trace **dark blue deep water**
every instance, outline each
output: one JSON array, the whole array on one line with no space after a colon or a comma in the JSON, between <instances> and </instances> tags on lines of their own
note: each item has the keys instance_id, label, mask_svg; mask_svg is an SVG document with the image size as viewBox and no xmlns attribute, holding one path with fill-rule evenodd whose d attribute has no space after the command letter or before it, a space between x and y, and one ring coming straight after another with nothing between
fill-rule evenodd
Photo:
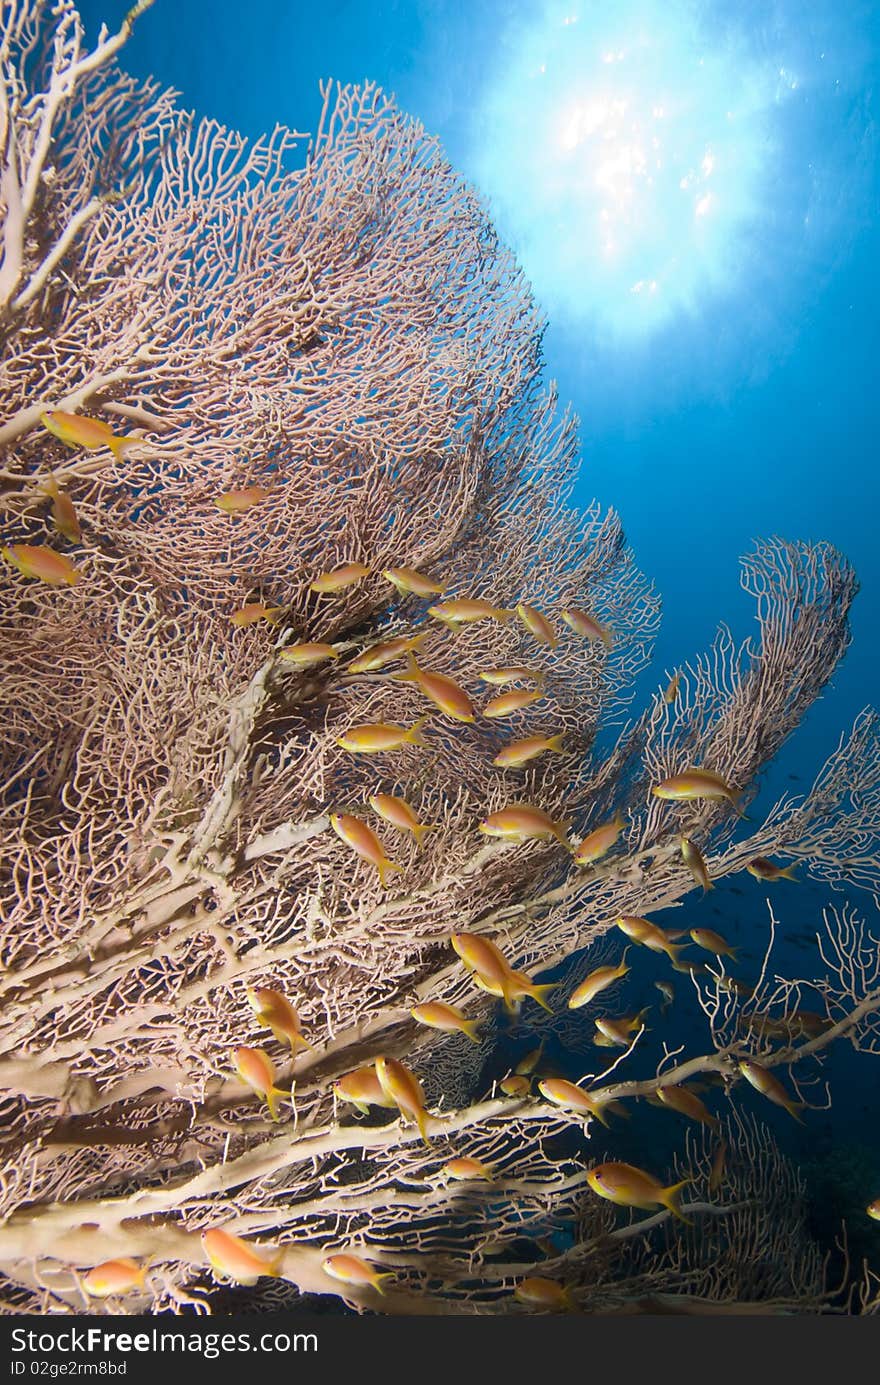
<instances>
[{"instance_id":1,"label":"dark blue deep water","mask_svg":"<svg viewBox=\"0 0 880 1385\"><path fill-rule=\"evenodd\" d=\"M377 82L441 141L452 164L479 187L547 311L546 371L582 419L582 467L577 498L617 508L639 563L663 595L663 622L647 689L710 642L721 618L741 637L754 626L751 605L738 586L738 559L760 535L832 542L850 558L860 578L851 649L828 690L764 778L759 805L768 806L783 788L807 784L861 708L879 697L880 545L877 532L880 323L880 217L877 110L880 10L868 0L730 0L725 4L616 0L324 0L319 5L282 0L157 0L123 55L128 70L178 88L184 106L255 136L279 122L310 132L320 116L319 78ZM800 1127L747 1091L742 1104L764 1117L810 1175L818 1233L829 1238L838 1213L862 1224L865 1200L880 1194L880 1125L876 1063L838 1045L829 1065L835 1105ZM766 922L765 891L745 875L720 884L701 918L743 945L747 970ZM814 885L782 886L772 895L786 932L813 930L829 895ZM102 18L117 26L128 0L80 0L91 34ZM673 1130L669 1113L646 1111L640 1131L656 1148ZM633 977L632 1009L652 999L647 967ZM860 1224L861 1247L880 1257L880 1226ZM804 952L789 941L776 959L782 967L803 965ZM680 1041L697 1041L696 1019L682 1007ZM870 914L873 902L855 892L852 899Z\"/></svg>"}]
</instances>

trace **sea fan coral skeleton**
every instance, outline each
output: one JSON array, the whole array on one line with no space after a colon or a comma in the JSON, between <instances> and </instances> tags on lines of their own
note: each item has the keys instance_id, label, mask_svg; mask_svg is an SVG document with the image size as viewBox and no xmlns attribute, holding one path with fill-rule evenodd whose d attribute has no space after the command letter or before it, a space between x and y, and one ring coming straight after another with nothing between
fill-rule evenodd
<instances>
[{"instance_id":1,"label":"sea fan coral skeleton","mask_svg":"<svg viewBox=\"0 0 880 1385\"><path fill-rule=\"evenodd\" d=\"M727 632L682 672L680 697L621 725L658 624L658 599L627 548L618 516L568 504L578 465L577 425L540 381L540 317L514 261L435 143L375 88L326 87L312 137L279 128L258 142L180 114L171 96L125 78L113 63L145 1L89 51L71 1L5 0L0 58L3 254L0 270L0 486L5 532L23 543L48 539L42 484L50 472L70 491L83 529L77 587L52 590L3 566L0 626L0 1082L3 1092L0 1258L7 1312L81 1310L81 1274L111 1257L151 1261L132 1308L206 1311L214 1283L199 1233L214 1225L284 1252L266 1302L335 1292L356 1308L397 1312L513 1312L512 1283L527 1263L484 1254L491 1227L584 1236L556 1258L586 1307L605 1302L591 1267L612 1226L584 1186L595 1126L534 1098L489 1097L444 1080L443 1040L410 1018L418 1001L445 1000L480 1018L497 1002L467 974L448 945L452 931L484 932L529 976L601 940L621 912L641 916L678 902L694 886L676 845L683 826L698 831L715 879L781 843L821 879L874 888L880 778L874 713L866 712L803 800L783 800L743 838L727 805L658 804L650 784L697 761L746 793L845 653L855 577L827 545L763 543L746 560L744 583L756 600L761 642L738 649ZM353 675L348 655L387 638L421 636L419 663L453 675L481 707L490 694L479 673L503 665L538 666L546 698L509 718L455 726L432 709L426 741L365 763L337 745L345 728L367 721L412 725L428 708L400 664ZM614 631L612 648L566 634L550 652L518 622L486 621L453 635L426 625L424 602L391 592L381 570L411 565L443 582L450 597L476 595L499 606L589 610ZM829 918L824 984L836 1031L803 1041L784 1061L817 1060L838 1034L873 1052L880 996L847 907ZM329 829L333 812L366 817L375 792L404 795L434 827L424 843L392 838L403 871L387 885ZM621 808L627 821L614 855L578 871L561 842L486 843L476 825L511 800L535 801L578 839ZM355 1118L333 1099L333 1080L386 1054L410 1064L430 1091L427 1147L404 1111ZM661 1082L732 1069L734 1001L721 1017L709 999L710 1050L638 1078L639 1039L592 1075L611 1099L651 1094ZM135 438L123 455L67 448L39 424L46 409L87 412ZM231 1052L264 1047L292 1101L278 1128L232 1068ZM248 1004L251 987L273 987L295 1004L309 1048L290 1056ZM505 773L490 763L505 742L525 733L565 735L566 752ZM350 1251L400 1275L384 1294L328 1278L321 1260ZM498 1166L491 1192L438 1181L437 1170L455 1154ZM344 656L301 671L276 656L294 640L336 642ZM333 595L310 592L315 575L357 560L371 575ZM281 624L234 628L229 616L247 601L283 607ZM217 509L217 495L265 485L266 500L233 517ZM637 1301L648 1273L639 1267L618 1280L617 1299ZM714 1302L738 1292L736 1281L696 1279ZM574 1126L579 1153L559 1157L552 1142ZM804 1261L804 1298L815 1303L813 1262ZM723 1219L730 1210L700 1203L694 1215ZM667 1256L655 1284L683 1273Z\"/></svg>"}]
</instances>

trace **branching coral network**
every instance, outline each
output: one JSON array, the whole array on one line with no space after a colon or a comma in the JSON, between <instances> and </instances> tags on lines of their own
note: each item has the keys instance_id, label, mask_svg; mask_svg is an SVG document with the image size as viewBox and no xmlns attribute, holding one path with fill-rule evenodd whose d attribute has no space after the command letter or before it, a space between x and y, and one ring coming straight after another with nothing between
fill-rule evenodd
<instances>
[{"instance_id":1,"label":"branching coral network","mask_svg":"<svg viewBox=\"0 0 880 1385\"><path fill-rule=\"evenodd\" d=\"M0 757L0 1083L3 1113L0 1248L4 1311L208 1311L226 1279L253 1305L288 1306L307 1294L338 1295L360 1311L503 1314L566 1305L587 1311L821 1311L832 1302L822 1259L804 1231L800 1181L764 1131L736 1111L747 1064L809 1107L828 1101L821 1060L838 1038L871 1055L880 1042L877 924L847 901L817 921L816 976L778 977L770 948L756 987L737 986L719 956L683 964L708 1020L704 1053L667 1052L657 1071L639 1074L641 1027L580 1083L589 1111L545 1097L540 1069L478 1101L478 1044L419 1022L412 1009L433 1004L486 1028L500 1001L535 1011L534 974L571 959L545 1025L570 1038L603 1008L568 1009L569 988L617 953L615 920L644 920L696 888L679 839L696 842L713 881L770 857L837 888L880 889L880 724L866 709L804 795L783 797L760 821L741 821L763 769L821 691L847 648L855 575L830 545L763 541L743 563L760 633L738 648L727 629L633 717L633 680L648 667L660 608L612 513L568 504L578 467L576 423L541 382L541 316L481 206L429 137L376 88L326 85L314 135L279 128L255 143L180 111L172 95L121 74L115 60L148 0L88 49L72 0L4 0L0 57L2 649ZM730 1108L719 1134L682 1152L685 1227L661 1201L628 1220L588 1183L597 1150L614 1160L614 1110L703 1076ZM716 776L725 793L660 799L652 789L695 770ZM464 964L452 936L494 943L498 969ZM416 726L394 749L360 754L347 741ZM610 847L581 862L576 845L610 822ZM867 1270L857 1302L876 1312L876 1281ZM353 1073L366 1116L344 1099ZM516 765L492 762L519 741Z\"/></svg>"}]
</instances>

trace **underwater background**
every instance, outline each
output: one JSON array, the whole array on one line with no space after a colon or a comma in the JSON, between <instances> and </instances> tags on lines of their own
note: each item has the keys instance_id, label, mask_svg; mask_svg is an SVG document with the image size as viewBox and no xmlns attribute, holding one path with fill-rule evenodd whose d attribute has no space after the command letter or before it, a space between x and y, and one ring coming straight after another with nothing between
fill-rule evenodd
<instances>
[{"instance_id":1,"label":"underwater background","mask_svg":"<svg viewBox=\"0 0 880 1385\"><path fill-rule=\"evenodd\" d=\"M651 669L638 680L635 708L684 661L709 645L721 619L739 642L754 629L753 605L738 586L738 559L762 535L831 543L851 559L862 585L852 616L853 644L830 686L763 777L756 817L784 791L803 792L862 707L877 698L880 573L877 480L880 200L875 104L880 14L876 4L816 0L716 4L506 0L326 0L318 6L291 0L160 0L141 19L122 66L179 90L183 106L255 137L278 122L309 133L320 115L319 78L378 83L440 140L447 157L486 199L500 236L513 247L549 320L544 342L546 373L580 417L583 461L576 501L616 508L638 563L662 595L663 617ZM830 1249L844 1216L855 1261L865 1254L880 1271L880 1224L868 1222L863 1208L880 1190L880 1114L875 1063L836 1044L827 1059L833 1106L799 1125L740 1087L736 1101L765 1120L807 1179L813 1233ZM722 882L703 904L697 891L657 921L674 929L709 923L742 949L738 974L749 978L764 952L768 895L782 926L774 966L788 976L809 975L823 906L842 898L811 882L768 886L742 875ZM641 1104L616 1144L621 1158L670 1158L682 1138L679 1119ZM682 983L661 1031L670 1045L704 1043L705 1020ZM627 982L626 1008L653 1005L651 1059L660 1027L652 959L639 958ZM496 1066L484 1074L487 1086L533 1045L524 1025L500 1034ZM102 20L118 28L126 0L79 0L90 40ZM550 1048L545 1056L567 1077L579 1078L584 1057ZM854 892L859 913L870 902Z\"/></svg>"}]
</instances>

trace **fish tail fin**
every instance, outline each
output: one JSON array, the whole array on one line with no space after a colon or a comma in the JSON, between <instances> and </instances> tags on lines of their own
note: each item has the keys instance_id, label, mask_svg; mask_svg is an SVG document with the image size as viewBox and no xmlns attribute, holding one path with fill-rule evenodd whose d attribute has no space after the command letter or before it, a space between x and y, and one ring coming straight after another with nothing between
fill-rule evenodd
<instances>
[{"instance_id":1,"label":"fish tail fin","mask_svg":"<svg viewBox=\"0 0 880 1385\"><path fill-rule=\"evenodd\" d=\"M313 1051L315 1046L303 1037L301 1033L296 1032L284 1034L282 1038L288 1041L292 1054L296 1053L299 1048L305 1048Z\"/></svg>"},{"instance_id":2,"label":"fish tail fin","mask_svg":"<svg viewBox=\"0 0 880 1385\"><path fill-rule=\"evenodd\" d=\"M732 947L728 949L728 954L735 962L739 961L738 953L740 949L738 945L735 949Z\"/></svg>"},{"instance_id":3,"label":"fish tail fin","mask_svg":"<svg viewBox=\"0 0 880 1385\"><path fill-rule=\"evenodd\" d=\"M418 682L420 674L419 666L411 649L407 654L407 668L405 672L400 672L390 675L393 680L398 681L403 681Z\"/></svg>"},{"instance_id":4,"label":"fish tail fin","mask_svg":"<svg viewBox=\"0 0 880 1385\"><path fill-rule=\"evenodd\" d=\"M687 968L682 966L679 955L687 949L687 944L673 945L675 944L669 944L666 950L674 967L678 969L687 970Z\"/></svg>"},{"instance_id":5,"label":"fish tail fin","mask_svg":"<svg viewBox=\"0 0 880 1385\"><path fill-rule=\"evenodd\" d=\"M704 894L715 888L713 881L707 876L703 885L703 890Z\"/></svg>"},{"instance_id":6,"label":"fish tail fin","mask_svg":"<svg viewBox=\"0 0 880 1385\"><path fill-rule=\"evenodd\" d=\"M121 462L124 457L125 449L137 441L137 439L126 437L114 437L109 441L108 445L116 460Z\"/></svg>"},{"instance_id":7,"label":"fish tail fin","mask_svg":"<svg viewBox=\"0 0 880 1385\"><path fill-rule=\"evenodd\" d=\"M289 1099L289 1093L271 1085L267 1090L265 1095L271 1119L278 1122L279 1118L278 1101Z\"/></svg>"},{"instance_id":8,"label":"fish tail fin","mask_svg":"<svg viewBox=\"0 0 880 1385\"><path fill-rule=\"evenodd\" d=\"M752 821L747 816L740 803L740 795L732 795L730 799L731 806L732 806L741 820L748 821Z\"/></svg>"},{"instance_id":9,"label":"fish tail fin","mask_svg":"<svg viewBox=\"0 0 880 1385\"><path fill-rule=\"evenodd\" d=\"M613 632L606 626L602 628L601 639L606 648L610 650L613 644Z\"/></svg>"},{"instance_id":10,"label":"fish tail fin","mask_svg":"<svg viewBox=\"0 0 880 1385\"><path fill-rule=\"evenodd\" d=\"M629 972L632 969L626 965L626 958L631 945L627 944L621 957L618 969L621 976Z\"/></svg>"},{"instance_id":11,"label":"fish tail fin","mask_svg":"<svg viewBox=\"0 0 880 1385\"><path fill-rule=\"evenodd\" d=\"M531 985L527 993L544 1009L549 1013L553 1013L551 1007L544 998L552 991L556 989L559 983L549 983L540 985Z\"/></svg>"},{"instance_id":12,"label":"fish tail fin","mask_svg":"<svg viewBox=\"0 0 880 1385\"><path fill-rule=\"evenodd\" d=\"M799 1112L806 1109L806 1104L802 1102L798 1102L789 1100L785 1104L785 1108L794 1119L799 1123L803 1125L805 1124Z\"/></svg>"},{"instance_id":13,"label":"fish tail fin","mask_svg":"<svg viewBox=\"0 0 880 1385\"><path fill-rule=\"evenodd\" d=\"M383 1281L395 1277L394 1272L389 1271L385 1272L378 1272L373 1275L371 1282L373 1287L379 1294L384 1296L385 1292L383 1285Z\"/></svg>"},{"instance_id":14,"label":"fish tail fin","mask_svg":"<svg viewBox=\"0 0 880 1385\"><path fill-rule=\"evenodd\" d=\"M601 1123L606 1128L611 1129L610 1125L606 1117L599 1106L596 1106L591 1113L595 1119Z\"/></svg>"},{"instance_id":15,"label":"fish tail fin","mask_svg":"<svg viewBox=\"0 0 880 1385\"><path fill-rule=\"evenodd\" d=\"M427 1127L428 1115L424 1107L419 1107L413 1114L415 1122L418 1128L421 1138L426 1145L430 1146L430 1138L427 1131Z\"/></svg>"},{"instance_id":16,"label":"fish tail fin","mask_svg":"<svg viewBox=\"0 0 880 1385\"><path fill-rule=\"evenodd\" d=\"M799 881L799 877L794 872L796 868L793 866L789 866L780 872L780 877L795 882Z\"/></svg>"},{"instance_id":17,"label":"fish tail fin","mask_svg":"<svg viewBox=\"0 0 880 1385\"><path fill-rule=\"evenodd\" d=\"M565 731L554 735L548 738L546 749L554 751L564 753L564 747Z\"/></svg>"},{"instance_id":18,"label":"fish tail fin","mask_svg":"<svg viewBox=\"0 0 880 1385\"><path fill-rule=\"evenodd\" d=\"M692 1182L692 1178L688 1177L662 1189L662 1202L673 1214L679 1220L688 1225L692 1225L692 1220L683 1215L680 1205L680 1193L683 1188Z\"/></svg>"},{"instance_id":19,"label":"fish tail fin","mask_svg":"<svg viewBox=\"0 0 880 1385\"><path fill-rule=\"evenodd\" d=\"M430 714L425 714L419 718L413 726L407 730L404 740L410 744L422 747L428 747L429 743L421 733L421 727L430 720Z\"/></svg>"},{"instance_id":20,"label":"fish tail fin","mask_svg":"<svg viewBox=\"0 0 880 1385\"><path fill-rule=\"evenodd\" d=\"M421 845L424 834L436 829L439 825L437 824L418 824L412 829L418 845Z\"/></svg>"},{"instance_id":21,"label":"fish tail fin","mask_svg":"<svg viewBox=\"0 0 880 1385\"><path fill-rule=\"evenodd\" d=\"M479 1028L479 1021L466 1021L461 1024L461 1031L474 1042L478 1044L481 1042L478 1032Z\"/></svg>"},{"instance_id":22,"label":"fish tail fin","mask_svg":"<svg viewBox=\"0 0 880 1385\"><path fill-rule=\"evenodd\" d=\"M385 857L383 857L376 863L380 878L380 883L382 888L386 888L386 881L385 876L387 871L398 872L402 872L403 867Z\"/></svg>"}]
</instances>

